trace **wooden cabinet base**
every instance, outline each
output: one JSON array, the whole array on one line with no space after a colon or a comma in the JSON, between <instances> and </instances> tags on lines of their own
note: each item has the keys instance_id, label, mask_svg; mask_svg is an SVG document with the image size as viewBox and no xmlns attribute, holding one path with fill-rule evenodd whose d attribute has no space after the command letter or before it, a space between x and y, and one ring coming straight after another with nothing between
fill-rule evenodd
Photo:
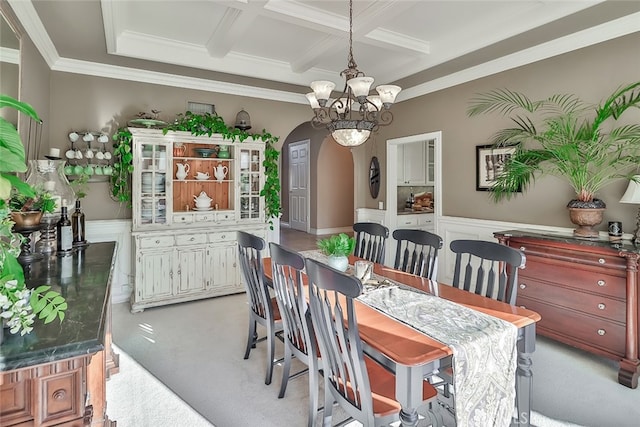
<instances>
[{"instance_id":1,"label":"wooden cabinet base","mask_svg":"<svg viewBox=\"0 0 640 427\"><path fill-rule=\"evenodd\" d=\"M45 427L54 426L58 427L115 426L115 422L109 420L106 414L105 351L100 351L92 356L88 355L65 359L45 364L0 373L0 424L4 427ZM85 396L89 396L88 402Z\"/></svg>"}]
</instances>

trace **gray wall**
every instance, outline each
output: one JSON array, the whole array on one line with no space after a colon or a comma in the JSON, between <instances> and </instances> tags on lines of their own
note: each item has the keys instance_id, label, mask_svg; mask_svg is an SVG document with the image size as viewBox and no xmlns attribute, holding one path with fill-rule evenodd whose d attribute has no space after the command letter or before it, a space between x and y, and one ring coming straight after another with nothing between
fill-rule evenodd
<instances>
[{"instance_id":1,"label":"gray wall","mask_svg":"<svg viewBox=\"0 0 640 427\"><path fill-rule=\"evenodd\" d=\"M563 180L546 176L536 181L531 189L511 201L495 204L489 198L487 193L475 191L475 146L485 144L496 130L509 125L509 121L498 115L487 115L470 118L465 115L469 100L474 94L498 88L506 88L524 92L534 99L545 97L555 93L575 93L588 102L598 103L620 85L640 80L640 56L638 52L640 32L457 86L398 104L393 109L395 119L391 126L381 129L374 142L356 150L356 205L377 208L377 201L372 200L367 191L366 171L371 155L377 154L384 166L386 157L385 143L387 139L441 130L443 134L443 183L443 215L508 221L565 227L571 227L565 205L574 195L570 186ZM628 184L623 179L605 188L598 195L607 205L602 230L606 229L606 221L622 220L625 231L633 231L638 206L620 204L619 200ZM627 111L629 121L640 122L640 110ZM386 168L383 166L383 183L381 193L385 192ZM385 200L382 193L377 200Z\"/></svg>"}]
</instances>

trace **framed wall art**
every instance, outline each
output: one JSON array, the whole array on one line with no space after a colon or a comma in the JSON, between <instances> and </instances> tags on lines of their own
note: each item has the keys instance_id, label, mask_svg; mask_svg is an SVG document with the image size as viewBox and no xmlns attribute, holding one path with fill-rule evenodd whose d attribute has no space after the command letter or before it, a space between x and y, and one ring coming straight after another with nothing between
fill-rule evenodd
<instances>
[{"instance_id":1,"label":"framed wall art","mask_svg":"<svg viewBox=\"0 0 640 427\"><path fill-rule=\"evenodd\" d=\"M496 147L492 145L482 145L476 147L476 191L490 191L496 179L502 172L506 161L515 154L516 146L502 147Z\"/></svg>"}]
</instances>

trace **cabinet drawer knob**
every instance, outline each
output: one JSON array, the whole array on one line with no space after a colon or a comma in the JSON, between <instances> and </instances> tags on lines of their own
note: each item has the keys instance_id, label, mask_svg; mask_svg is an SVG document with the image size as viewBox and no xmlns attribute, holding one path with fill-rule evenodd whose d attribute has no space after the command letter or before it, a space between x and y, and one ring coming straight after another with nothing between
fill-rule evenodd
<instances>
[{"instance_id":1,"label":"cabinet drawer knob","mask_svg":"<svg viewBox=\"0 0 640 427\"><path fill-rule=\"evenodd\" d=\"M520 249L521 251L525 251L527 249L523 246L521 246Z\"/></svg>"},{"instance_id":2,"label":"cabinet drawer knob","mask_svg":"<svg viewBox=\"0 0 640 427\"><path fill-rule=\"evenodd\" d=\"M155 242L156 244L160 244L160 240L156 240Z\"/></svg>"},{"instance_id":3,"label":"cabinet drawer knob","mask_svg":"<svg viewBox=\"0 0 640 427\"><path fill-rule=\"evenodd\" d=\"M598 329L597 331L598 335L603 336L607 333L606 332L604 329Z\"/></svg>"},{"instance_id":4,"label":"cabinet drawer knob","mask_svg":"<svg viewBox=\"0 0 640 427\"><path fill-rule=\"evenodd\" d=\"M519 285L520 289L524 289L526 288L526 284L522 283Z\"/></svg>"},{"instance_id":5,"label":"cabinet drawer knob","mask_svg":"<svg viewBox=\"0 0 640 427\"><path fill-rule=\"evenodd\" d=\"M597 285L601 287L604 286L605 286L606 282L603 280L598 280Z\"/></svg>"},{"instance_id":6,"label":"cabinet drawer knob","mask_svg":"<svg viewBox=\"0 0 640 427\"><path fill-rule=\"evenodd\" d=\"M55 391L54 391L52 395L53 399L56 400L62 400L66 398L66 391L63 389L59 389Z\"/></svg>"},{"instance_id":7,"label":"cabinet drawer knob","mask_svg":"<svg viewBox=\"0 0 640 427\"><path fill-rule=\"evenodd\" d=\"M226 238L226 235L221 235L221 238L224 239Z\"/></svg>"},{"instance_id":8,"label":"cabinet drawer knob","mask_svg":"<svg viewBox=\"0 0 640 427\"><path fill-rule=\"evenodd\" d=\"M189 240L193 242L195 239L195 237L191 237Z\"/></svg>"},{"instance_id":9,"label":"cabinet drawer knob","mask_svg":"<svg viewBox=\"0 0 640 427\"><path fill-rule=\"evenodd\" d=\"M601 258L599 260L598 258L598 263L601 264L605 264L605 259Z\"/></svg>"},{"instance_id":10,"label":"cabinet drawer knob","mask_svg":"<svg viewBox=\"0 0 640 427\"><path fill-rule=\"evenodd\" d=\"M598 309L603 310L607 307L606 306L604 303L600 303L597 305Z\"/></svg>"}]
</instances>

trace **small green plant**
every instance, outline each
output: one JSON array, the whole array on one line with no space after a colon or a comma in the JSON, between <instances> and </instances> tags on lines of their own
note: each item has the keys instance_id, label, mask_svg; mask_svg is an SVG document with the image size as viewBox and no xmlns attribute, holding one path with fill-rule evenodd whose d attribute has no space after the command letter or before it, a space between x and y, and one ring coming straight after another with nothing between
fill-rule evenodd
<instances>
[{"instance_id":1,"label":"small green plant","mask_svg":"<svg viewBox=\"0 0 640 427\"><path fill-rule=\"evenodd\" d=\"M33 196L26 195L14 188L11 191L11 196L9 200L9 207L11 211L17 212L40 211L44 213L52 213L55 211L56 205L55 201L50 193L42 189L32 187L34 193Z\"/></svg>"},{"instance_id":2,"label":"small green plant","mask_svg":"<svg viewBox=\"0 0 640 427\"><path fill-rule=\"evenodd\" d=\"M327 256L348 256L352 254L355 248L355 238L341 232L340 234L331 236L328 238L319 240L317 243L318 248Z\"/></svg>"},{"instance_id":3,"label":"small green plant","mask_svg":"<svg viewBox=\"0 0 640 427\"><path fill-rule=\"evenodd\" d=\"M121 202L126 202L129 207L131 206L131 174L134 169L133 163L132 140L132 133L126 128L121 128L113 135L114 145L114 157L113 172L110 179L111 190L111 194L116 201Z\"/></svg>"}]
</instances>

